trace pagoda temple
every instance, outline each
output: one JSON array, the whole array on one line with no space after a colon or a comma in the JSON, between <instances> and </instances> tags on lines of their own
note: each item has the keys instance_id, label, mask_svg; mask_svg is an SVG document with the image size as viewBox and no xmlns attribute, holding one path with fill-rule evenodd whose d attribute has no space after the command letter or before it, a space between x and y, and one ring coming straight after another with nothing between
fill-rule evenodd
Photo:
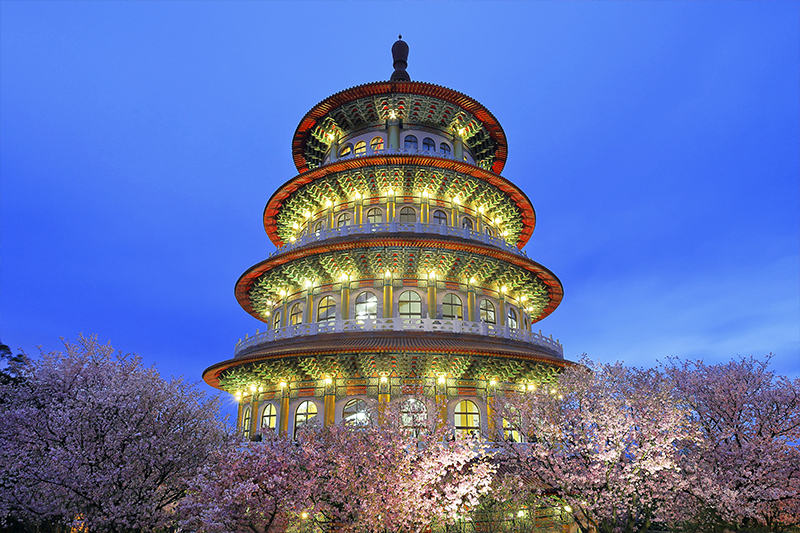
<instances>
[{"instance_id":1,"label":"pagoda temple","mask_svg":"<svg viewBox=\"0 0 800 533\"><path fill-rule=\"evenodd\" d=\"M313 107L301 120L292 140L292 155L298 174L283 184L267 202L263 215L264 229L277 250L245 272L235 284L235 295L242 308L265 325L236 343L233 357L209 367L202 376L208 384L235 395L239 404L237 426L247 437L271 430L291 435L301 426L311 422L327 425L364 418L368 399L388 402L412 394L434 398L457 433L486 432L493 397L551 382L566 364L561 343L534 326L557 308L564 294L559 278L521 251L534 232L535 210L525 193L501 175L508 153L505 133L493 114L471 97L435 84L411 81L407 71L408 46L401 38L392 47L395 69L389 80L356 86L332 95Z\"/></svg>"}]
</instances>

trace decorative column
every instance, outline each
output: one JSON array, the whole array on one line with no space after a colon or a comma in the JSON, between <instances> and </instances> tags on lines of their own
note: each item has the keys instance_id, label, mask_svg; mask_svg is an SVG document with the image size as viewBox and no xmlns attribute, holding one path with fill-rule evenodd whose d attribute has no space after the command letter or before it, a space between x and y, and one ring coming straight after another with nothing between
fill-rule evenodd
<instances>
[{"instance_id":1,"label":"decorative column","mask_svg":"<svg viewBox=\"0 0 800 533\"><path fill-rule=\"evenodd\" d=\"M324 383L324 404L323 423L324 427L332 426L335 422L335 385L331 378L325 378Z\"/></svg>"},{"instance_id":2,"label":"decorative column","mask_svg":"<svg viewBox=\"0 0 800 533\"><path fill-rule=\"evenodd\" d=\"M392 279L392 275L390 271L386 271L384 278L383 305L383 318L392 318L393 314L393 302Z\"/></svg>"},{"instance_id":3,"label":"decorative column","mask_svg":"<svg viewBox=\"0 0 800 533\"><path fill-rule=\"evenodd\" d=\"M499 302L499 316L497 322L498 326L505 326L507 321L506 316L506 286L501 287Z\"/></svg>"},{"instance_id":4,"label":"decorative column","mask_svg":"<svg viewBox=\"0 0 800 533\"><path fill-rule=\"evenodd\" d=\"M436 279L436 275L435 271L429 272L428 281L428 318L437 318L437 300Z\"/></svg>"},{"instance_id":5,"label":"decorative column","mask_svg":"<svg viewBox=\"0 0 800 533\"><path fill-rule=\"evenodd\" d=\"M396 202L394 190L390 188L387 193L386 223L390 223L394 222L395 218Z\"/></svg>"},{"instance_id":6,"label":"decorative column","mask_svg":"<svg viewBox=\"0 0 800 533\"><path fill-rule=\"evenodd\" d=\"M487 417L487 431L490 441L498 431L495 419L494 407L496 390L496 380L491 380L487 385L486 409Z\"/></svg>"},{"instance_id":7,"label":"decorative column","mask_svg":"<svg viewBox=\"0 0 800 533\"><path fill-rule=\"evenodd\" d=\"M279 435L286 436L288 432L289 408L289 393L287 384L281 381L280 386L281 394L279 428Z\"/></svg>"},{"instance_id":8,"label":"decorative column","mask_svg":"<svg viewBox=\"0 0 800 533\"><path fill-rule=\"evenodd\" d=\"M439 407L440 411L440 415L439 428L444 427L447 423L448 419L447 406L446 377L441 376L437 379L436 392L436 398L435 396L436 403Z\"/></svg>"},{"instance_id":9,"label":"decorative column","mask_svg":"<svg viewBox=\"0 0 800 533\"><path fill-rule=\"evenodd\" d=\"M255 436L258 431L260 430L258 420L258 408L259 404L257 392L253 392L251 399L251 415L250 434L251 438Z\"/></svg>"},{"instance_id":10,"label":"decorative column","mask_svg":"<svg viewBox=\"0 0 800 533\"><path fill-rule=\"evenodd\" d=\"M477 209L477 211L475 229L476 232L480 234L483 230L483 222L482 218L483 218L484 209L482 206Z\"/></svg>"},{"instance_id":11,"label":"decorative column","mask_svg":"<svg viewBox=\"0 0 800 533\"><path fill-rule=\"evenodd\" d=\"M395 150L399 149L399 141L401 125L401 120L394 117L394 112L391 112L391 118L385 122L386 124L388 135L387 134L388 148L391 150Z\"/></svg>"},{"instance_id":12,"label":"decorative column","mask_svg":"<svg viewBox=\"0 0 800 533\"><path fill-rule=\"evenodd\" d=\"M429 192L425 191L422 193L421 206L421 211L420 222L424 224L429 224L430 222Z\"/></svg>"},{"instance_id":13,"label":"decorative column","mask_svg":"<svg viewBox=\"0 0 800 533\"><path fill-rule=\"evenodd\" d=\"M334 204L330 199L326 203L327 211L326 215L327 225L327 230L332 230L334 227Z\"/></svg>"},{"instance_id":14,"label":"decorative column","mask_svg":"<svg viewBox=\"0 0 800 533\"><path fill-rule=\"evenodd\" d=\"M451 207L451 226L456 228L460 228L459 220L460 216L459 208L460 206L460 201L458 197L457 197L452 200Z\"/></svg>"},{"instance_id":15,"label":"decorative column","mask_svg":"<svg viewBox=\"0 0 800 533\"><path fill-rule=\"evenodd\" d=\"M236 393L237 403L237 419L236 417L237 425L237 429L241 429L242 420L243 404L242 400L241 393Z\"/></svg>"},{"instance_id":16,"label":"decorative column","mask_svg":"<svg viewBox=\"0 0 800 533\"><path fill-rule=\"evenodd\" d=\"M281 327L284 327L288 325L288 308L287 295L288 297L287 291L281 290L282 303L281 306L282 310L281 315Z\"/></svg>"},{"instance_id":17,"label":"decorative column","mask_svg":"<svg viewBox=\"0 0 800 533\"><path fill-rule=\"evenodd\" d=\"M306 303L304 317L303 322L306 324L310 324L313 320L313 283L309 281L306 284Z\"/></svg>"},{"instance_id":18,"label":"decorative column","mask_svg":"<svg viewBox=\"0 0 800 533\"><path fill-rule=\"evenodd\" d=\"M463 161L463 139L462 137L466 130L461 129L454 136L453 145L454 143L454 156L457 161Z\"/></svg>"},{"instance_id":19,"label":"decorative column","mask_svg":"<svg viewBox=\"0 0 800 533\"><path fill-rule=\"evenodd\" d=\"M390 388L389 379L385 376L381 376L379 380L378 397L379 405L384 406L389 404L390 400Z\"/></svg>"},{"instance_id":20,"label":"decorative column","mask_svg":"<svg viewBox=\"0 0 800 533\"><path fill-rule=\"evenodd\" d=\"M330 148L330 162L336 161L338 154L338 149L339 145L338 140L338 135L329 134L332 138Z\"/></svg>"},{"instance_id":21,"label":"decorative column","mask_svg":"<svg viewBox=\"0 0 800 533\"><path fill-rule=\"evenodd\" d=\"M467 295L467 320L471 322L477 322L476 313L476 299L474 283L476 279L472 278L469 281Z\"/></svg>"},{"instance_id":22,"label":"decorative column","mask_svg":"<svg viewBox=\"0 0 800 533\"><path fill-rule=\"evenodd\" d=\"M354 206L354 225L359 225L363 223L363 204L362 197L361 193L356 193L355 197Z\"/></svg>"},{"instance_id":23,"label":"decorative column","mask_svg":"<svg viewBox=\"0 0 800 533\"><path fill-rule=\"evenodd\" d=\"M341 296L341 300L340 304L341 308L341 319L346 321L349 317L349 312L350 284L348 275L343 275L342 279Z\"/></svg>"}]
</instances>

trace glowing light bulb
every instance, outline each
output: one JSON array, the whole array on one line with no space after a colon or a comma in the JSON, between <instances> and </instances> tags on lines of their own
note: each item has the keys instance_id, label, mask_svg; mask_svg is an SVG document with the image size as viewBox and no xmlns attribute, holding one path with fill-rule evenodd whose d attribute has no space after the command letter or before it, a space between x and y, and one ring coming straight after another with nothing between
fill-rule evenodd
<instances>
[{"instance_id":1,"label":"glowing light bulb","mask_svg":"<svg viewBox=\"0 0 800 533\"><path fill-rule=\"evenodd\" d=\"M478 212L482 214L484 213L485 209L483 206L481 206L478 208Z\"/></svg>"},{"instance_id":2,"label":"glowing light bulb","mask_svg":"<svg viewBox=\"0 0 800 533\"><path fill-rule=\"evenodd\" d=\"M327 199L325 204L327 208L328 207L329 208L333 206L333 202L329 199Z\"/></svg>"},{"instance_id":3,"label":"glowing light bulb","mask_svg":"<svg viewBox=\"0 0 800 533\"><path fill-rule=\"evenodd\" d=\"M565 504L564 509L567 513L571 513L572 511L572 510L571 506Z\"/></svg>"},{"instance_id":4,"label":"glowing light bulb","mask_svg":"<svg viewBox=\"0 0 800 533\"><path fill-rule=\"evenodd\" d=\"M305 218L310 218L311 216L311 215L310 211L306 210L303 214Z\"/></svg>"},{"instance_id":5,"label":"glowing light bulb","mask_svg":"<svg viewBox=\"0 0 800 533\"><path fill-rule=\"evenodd\" d=\"M497 383L497 381L495 380L491 380L490 383L491 386L495 386Z\"/></svg>"},{"instance_id":6,"label":"glowing light bulb","mask_svg":"<svg viewBox=\"0 0 800 533\"><path fill-rule=\"evenodd\" d=\"M311 288L313 284L312 283L310 280L306 280L305 282L305 286L307 290L308 289Z\"/></svg>"},{"instance_id":7,"label":"glowing light bulb","mask_svg":"<svg viewBox=\"0 0 800 533\"><path fill-rule=\"evenodd\" d=\"M387 192L388 196L393 196L394 194L394 190L391 188L389 188Z\"/></svg>"},{"instance_id":8,"label":"glowing light bulb","mask_svg":"<svg viewBox=\"0 0 800 533\"><path fill-rule=\"evenodd\" d=\"M527 301L527 296L525 296L523 295L520 299L520 301L524 303L525 302Z\"/></svg>"},{"instance_id":9,"label":"glowing light bulb","mask_svg":"<svg viewBox=\"0 0 800 533\"><path fill-rule=\"evenodd\" d=\"M289 241L293 243L297 241L296 237L292 236L291 236L289 240Z\"/></svg>"},{"instance_id":10,"label":"glowing light bulb","mask_svg":"<svg viewBox=\"0 0 800 533\"><path fill-rule=\"evenodd\" d=\"M457 196L453 199L454 203L455 203L459 205L461 204L461 199Z\"/></svg>"},{"instance_id":11,"label":"glowing light bulb","mask_svg":"<svg viewBox=\"0 0 800 533\"><path fill-rule=\"evenodd\" d=\"M330 385L332 383L332 379L328 377L327 379L326 377L324 381L326 385Z\"/></svg>"},{"instance_id":12,"label":"glowing light bulb","mask_svg":"<svg viewBox=\"0 0 800 533\"><path fill-rule=\"evenodd\" d=\"M471 277L469 280L469 282L472 286L473 285L476 283L476 279L475 277Z\"/></svg>"},{"instance_id":13,"label":"glowing light bulb","mask_svg":"<svg viewBox=\"0 0 800 533\"><path fill-rule=\"evenodd\" d=\"M380 381L382 383L386 383L388 380L386 376L381 376Z\"/></svg>"},{"instance_id":14,"label":"glowing light bulb","mask_svg":"<svg viewBox=\"0 0 800 533\"><path fill-rule=\"evenodd\" d=\"M446 380L447 379L443 376L440 376L438 379L438 383L440 384L444 384Z\"/></svg>"},{"instance_id":15,"label":"glowing light bulb","mask_svg":"<svg viewBox=\"0 0 800 533\"><path fill-rule=\"evenodd\" d=\"M284 381L282 381L279 383L279 387L281 388L285 388L287 385L288 384Z\"/></svg>"},{"instance_id":16,"label":"glowing light bulb","mask_svg":"<svg viewBox=\"0 0 800 533\"><path fill-rule=\"evenodd\" d=\"M507 285L506 287L505 285L501 287L501 292L505 294L508 290Z\"/></svg>"},{"instance_id":17,"label":"glowing light bulb","mask_svg":"<svg viewBox=\"0 0 800 533\"><path fill-rule=\"evenodd\" d=\"M388 269L385 273L385 277L388 278L392 277L391 276L391 273Z\"/></svg>"},{"instance_id":18,"label":"glowing light bulb","mask_svg":"<svg viewBox=\"0 0 800 533\"><path fill-rule=\"evenodd\" d=\"M287 293L288 292L284 289L280 289L279 294L283 297L285 297Z\"/></svg>"},{"instance_id":19,"label":"glowing light bulb","mask_svg":"<svg viewBox=\"0 0 800 533\"><path fill-rule=\"evenodd\" d=\"M431 271L429 274L428 278L432 280L436 279L436 273L435 271Z\"/></svg>"}]
</instances>

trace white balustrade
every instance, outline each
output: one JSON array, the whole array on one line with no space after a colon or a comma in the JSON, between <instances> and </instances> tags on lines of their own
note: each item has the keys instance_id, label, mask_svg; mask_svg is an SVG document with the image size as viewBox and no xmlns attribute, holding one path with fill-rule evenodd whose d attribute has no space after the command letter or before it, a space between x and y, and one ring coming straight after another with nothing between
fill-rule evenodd
<instances>
[{"instance_id":1,"label":"white balustrade","mask_svg":"<svg viewBox=\"0 0 800 533\"><path fill-rule=\"evenodd\" d=\"M349 332L398 331L439 332L461 334L472 334L520 341L544 348L563 357L563 347L559 342L540 333L482 322L472 322L454 319L426 318L355 318L346 320L340 319L322 322L303 323L265 331L252 336L247 336L236 344L235 356L249 348L274 341L312 335Z\"/></svg>"},{"instance_id":2,"label":"white balustrade","mask_svg":"<svg viewBox=\"0 0 800 533\"><path fill-rule=\"evenodd\" d=\"M459 228L444 224L433 224L393 222L389 223L366 223L355 225L347 225L335 228L323 229L316 232L307 233L295 241L284 245L271 253L269 257L288 252L312 243L320 242L328 239L353 235L359 235L377 233L409 233L432 234L460 237L477 241L497 247L520 256L527 257L525 252L510 244L500 237L496 237L465 228Z\"/></svg>"}]
</instances>

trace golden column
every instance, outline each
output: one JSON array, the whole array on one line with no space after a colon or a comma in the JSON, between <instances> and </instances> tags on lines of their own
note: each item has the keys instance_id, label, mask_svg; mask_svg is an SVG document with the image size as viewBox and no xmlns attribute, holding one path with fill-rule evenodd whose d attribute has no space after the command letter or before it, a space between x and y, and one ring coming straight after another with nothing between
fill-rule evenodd
<instances>
[{"instance_id":1,"label":"golden column","mask_svg":"<svg viewBox=\"0 0 800 533\"><path fill-rule=\"evenodd\" d=\"M286 382L281 382L279 386L281 390L280 416L279 425L279 435L286 436L288 432L289 408L289 394L288 387Z\"/></svg>"},{"instance_id":2,"label":"golden column","mask_svg":"<svg viewBox=\"0 0 800 533\"><path fill-rule=\"evenodd\" d=\"M391 272L387 270L384 277L383 306L383 318L392 318L393 314L393 305L392 282L392 276Z\"/></svg>"},{"instance_id":3,"label":"golden column","mask_svg":"<svg viewBox=\"0 0 800 533\"><path fill-rule=\"evenodd\" d=\"M325 428L333 425L335 421L335 391L336 387L332 378L329 377L324 379L324 403L323 424Z\"/></svg>"}]
</instances>

